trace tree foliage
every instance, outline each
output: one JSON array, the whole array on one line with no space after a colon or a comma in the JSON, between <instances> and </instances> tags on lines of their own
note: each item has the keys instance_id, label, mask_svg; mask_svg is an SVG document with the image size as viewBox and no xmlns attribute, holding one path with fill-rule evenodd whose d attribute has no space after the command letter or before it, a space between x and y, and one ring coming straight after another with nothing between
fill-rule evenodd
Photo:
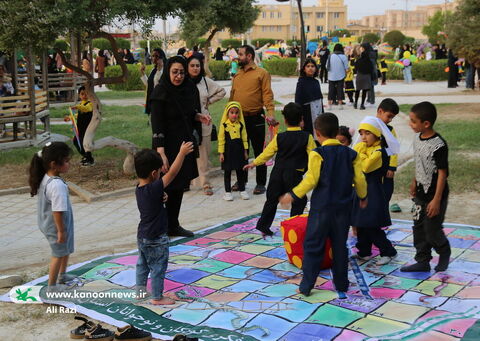
<instances>
[{"instance_id":1,"label":"tree foliage","mask_svg":"<svg viewBox=\"0 0 480 341\"><path fill-rule=\"evenodd\" d=\"M386 33L383 40L389 44L393 47L397 47L403 44L405 40L405 35L401 32L397 30L393 30Z\"/></svg>"},{"instance_id":2,"label":"tree foliage","mask_svg":"<svg viewBox=\"0 0 480 341\"><path fill-rule=\"evenodd\" d=\"M185 15L181 17L181 36L184 40L189 41L197 39L207 34L209 35L206 44L208 46L215 33L227 29L233 34L243 33L252 27L260 12L260 9L254 5L255 0L204 0L199 8L192 11L187 11Z\"/></svg>"},{"instance_id":3,"label":"tree foliage","mask_svg":"<svg viewBox=\"0 0 480 341\"><path fill-rule=\"evenodd\" d=\"M447 44L449 48L453 49L458 56L463 57L478 68L480 65L480 40L478 35L480 31L480 2L477 0L462 0L447 23Z\"/></svg>"},{"instance_id":4,"label":"tree foliage","mask_svg":"<svg viewBox=\"0 0 480 341\"><path fill-rule=\"evenodd\" d=\"M380 40L380 36L378 34L372 33L367 33L361 37L359 37L358 41L361 43L369 43L373 44L378 42Z\"/></svg>"},{"instance_id":5,"label":"tree foliage","mask_svg":"<svg viewBox=\"0 0 480 341\"><path fill-rule=\"evenodd\" d=\"M69 51L70 47L68 43L65 40L61 39L56 39L53 46L54 49L58 49L65 52L65 51Z\"/></svg>"},{"instance_id":6,"label":"tree foliage","mask_svg":"<svg viewBox=\"0 0 480 341\"><path fill-rule=\"evenodd\" d=\"M448 21L452 15L451 11L441 12L443 11L437 11L434 15L429 18L427 24L423 26L422 30L422 34L426 35L428 38L430 43L434 44L438 42L442 44L446 42L446 39L444 33L445 29L446 19Z\"/></svg>"}]
</instances>

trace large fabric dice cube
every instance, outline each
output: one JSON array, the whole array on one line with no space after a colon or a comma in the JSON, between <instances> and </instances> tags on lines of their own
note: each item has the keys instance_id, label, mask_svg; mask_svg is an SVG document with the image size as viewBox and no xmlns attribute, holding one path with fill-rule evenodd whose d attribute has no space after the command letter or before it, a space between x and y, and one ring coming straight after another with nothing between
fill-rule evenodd
<instances>
[{"instance_id":1,"label":"large fabric dice cube","mask_svg":"<svg viewBox=\"0 0 480 341\"><path fill-rule=\"evenodd\" d=\"M284 241L284 246L290 263L301 269L302 265L304 251L303 250L303 243L305 238L307 225L308 215L307 214L295 216L281 222L281 227L282 237ZM321 265L321 269L326 269L331 268L333 259L330 239L327 238L324 257Z\"/></svg>"}]
</instances>

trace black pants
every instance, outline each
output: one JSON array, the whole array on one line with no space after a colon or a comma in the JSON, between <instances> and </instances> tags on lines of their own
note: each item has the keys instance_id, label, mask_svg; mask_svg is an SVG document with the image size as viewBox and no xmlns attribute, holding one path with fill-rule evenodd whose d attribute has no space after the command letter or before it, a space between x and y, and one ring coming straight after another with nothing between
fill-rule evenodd
<instances>
[{"instance_id":1,"label":"black pants","mask_svg":"<svg viewBox=\"0 0 480 341\"><path fill-rule=\"evenodd\" d=\"M168 194L168 199L165 205L166 207L168 218L168 231L175 231L180 225L178 220L184 193L183 189L177 190L179 189L168 189L168 188L164 190Z\"/></svg>"},{"instance_id":2,"label":"black pants","mask_svg":"<svg viewBox=\"0 0 480 341\"><path fill-rule=\"evenodd\" d=\"M236 170L235 170L237 177L238 191L243 192L241 191L245 191L245 173L242 169L238 169ZM224 179L225 191L227 192L231 192L231 176L232 170L224 170Z\"/></svg>"},{"instance_id":3,"label":"black pants","mask_svg":"<svg viewBox=\"0 0 480 341\"><path fill-rule=\"evenodd\" d=\"M314 210L310 210L308 219L306 235L304 241L304 253L302 269L303 271L303 277L298 290L307 295L314 286L324 257L326 240L328 236L332 244L333 264L332 266L333 280L336 290L346 292L349 286L348 275L348 250L346 244L350 222L350 214L348 209L327 209L320 211Z\"/></svg>"},{"instance_id":4,"label":"black pants","mask_svg":"<svg viewBox=\"0 0 480 341\"><path fill-rule=\"evenodd\" d=\"M320 66L320 71L319 78L321 82L326 83L328 82L328 71L326 67L326 60L325 63L321 63Z\"/></svg>"},{"instance_id":5,"label":"black pants","mask_svg":"<svg viewBox=\"0 0 480 341\"><path fill-rule=\"evenodd\" d=\"M258 221L256 228L263 232L269 232L277 210L278 200L280 196L290 191L302 181L303 173L294 169L281 169L274 167L270 175L269 181L266 194L267 198L263 208L261 216ZM307 202L307 197L305 197L300 200L295 200L292 204L290 215L291 216L302 214Z\"/></svg>"},{"instance_id":6,"label":"black pants","mask_svg":"<svg viewBox=\"0 0 480 341\"><path fill-rule=\"evenodd\" d=\"M391 243L386 236L386 232L379 227L374 228L366 227L357 227L357 242L356 246L358 250L358 255L362 257L370 256L373 243L380 251L380 256L386 256L391 257L395 256L397 252Z\"/></svg>"},{"instance_id":7,"label":"black pants","mask_svg":"<svg viewBox=\"0 0 480 341\"><path fill-rule=\"evenodd\" d=\"M369 102L371 104L375 104L375 91L374 86L372 83L372 87L367 93L367 102Z\"/></svg>"},{"instance_id":8,"label":"black pants","mask_svg":"<svg viewBox=\"0 0 480 341\"><path fill-rule=\"evenodd\" d=\"M265 139L265 119L261 116L263 113L263 109L258 115L250 116L245 116L245 121L249 142L254 152L254 156L256 157L262 153L264 145ZM256 167L256 184L260 186L266 186L267 171L267 167L264 165ZM245 177L245 182L248 182L248 177L246 172Z\"/></svg>"},{"instance_id":9,"label":"black pants","mask_svg":"<svg viewBox=\"0 0 480 341\"><path fill-rule=\"evenodd\" d=\"M355 102L354 101L354 95L353 97L354 91L347 91L346 93L348 96L350 104L351 103Z\"/></svg>"},{"instance_id":10,"label":"black pants","mask_svg":"<svg viewBox=\"0 0 480 341\"><path fill-rule=\"evenodd\" d=\"M443 224L448 202L448 196L445 195L440 204L440 211L438 215L431 218L427 217L426 208L429 202L420 200L416 198L413 213L414 224L413 229L414 245L416 249L416 253L415 260L418 262L429 262L432 258L431 252L432 248L440 255L450 252L450 245L448 240L443 231Z\"/></svg>"},{"instance_id":11,"label":"black pants","mask_svg":"<svg viewBox=\"0 0 480 341\"><path fill-rule=\"evenodd\" d=\"M385 85L387 80L387 77L386 72L381 72L382 78L382 84Z\"/></svg>"},{"instance_id":12,"label":"black pants","mask_svg":"<svg viewBox=\"0 0 480 341\"><path fill-rule=\"evenodd\" d=\"M339 80L337 81L329 81L329 85L328 98L329 101L336 101L334 100L342 101L345 99L344 92L344 80Z\"/></svg>"},{"instance_id":13,"label":"black pants","mask_svg":"<svg viewBox=\"0 0 480 341\"><path fill-rule=\"evenodd\" d=\"M83 142L85 134L85 133L92 118L93 113L79 113L78 116L77 121L77 125L79 137L79 142L76 137L77 136L74 137L73 142L73 143L75 147L81 155L85 157L90 156L91 158L91 153L87 154L83 146Z\"/></svg>"},{"instance_id":14,"label":"black pants","mask_svg":"<svg viewBox=\"0 0 480 341\"><path fill-rule=\"evenodd\" d=\"M364 106L365 101L367 93L370 90L366 89L367 90L363 89L364 90L356 90L355 95L355 105L357 105L360 92L361 91L362 91L361 106Z\"/></svg>"}]
</instances>

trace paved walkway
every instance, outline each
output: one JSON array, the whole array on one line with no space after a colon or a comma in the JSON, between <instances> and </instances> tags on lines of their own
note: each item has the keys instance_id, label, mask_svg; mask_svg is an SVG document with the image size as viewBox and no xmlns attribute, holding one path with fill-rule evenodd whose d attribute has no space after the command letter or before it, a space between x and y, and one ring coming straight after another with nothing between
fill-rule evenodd
<instances>
[{"instance_id":1,"label":"paved walkway","mask_svg":"<svg viewBox=\"0 0 480 341\"><path fill-rule=\"evenodd\" d=\"M119 198L86 204L77 197L72 197L74 211L76 250L71 259L72 264L102 255L121 252L136 248L136 229L139 217L133 193ZM19 269L29 266L47 266L50 254L48 245L36 224L36 198L30 198L28 194L0 196L0 273L15 273ZM233 202L222 201L223 189L223 177L217 177L212 180L215 194L211 197L204 196L198 189L185 194L180 219L183 226L188 229L195 230L243 216L260 212L263 206L265 196L252 196L251 200L240 200L237 194ZM401 103L415 103L426 99L436 103L455 102L480 102L480 97L476 91L474 95L459 95L457 90L447 89L444 82L435 83L416 82L410 85L399 82L392 82L387 85L378 87L384 97L391 96ZM274 77L272 84L276 99L283 104L292 101L297 78L280 78ZM412 134L405 116L399 115L394 119L393 124L399 135L402 146L400 158L405 160L411 151ZM373 106L364 111L355 110L351 107L347 107L343 110L334 107L332 111L339 116L341 123L355 128L365 115L374 115L376 110ZM415 95L402 97L394 95L407 92ZM254 185L253 181L248 184L247 190L251 193ZM221 83L229 90L229 81ZM326 86L322 84L322 91L326 94ZM105 104L115 104L110 101L104 101ZM121 102L135 102L132 100L126 100ZM377 102L384 98L379 96ZM423 94L428 91L431 95ZM117 104L121 101L113 101Z\"/></svg>"}]
</instances>

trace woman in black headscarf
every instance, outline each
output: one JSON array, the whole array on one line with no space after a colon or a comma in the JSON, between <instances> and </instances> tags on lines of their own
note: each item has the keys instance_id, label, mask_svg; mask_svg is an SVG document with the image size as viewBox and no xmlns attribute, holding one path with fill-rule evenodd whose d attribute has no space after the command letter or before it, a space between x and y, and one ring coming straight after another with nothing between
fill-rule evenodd
<instances>
[{"instance_id":1,"label":"woman in black headscarf","mask_svg":"<svg viewBox=\"0 0 480 341\"><path fill-rule=\"evenodd\" d=\"M302 113L304 125L303 130L304 130L314 135L314 129L313 124L317 116L321 113L323 113L323 105L322 101L323 97L321 92L320 83L316 77L319 75L319 69L314 59L310 58L307 58L300 72L300 76L298 80L295 95L295 103L302 105L303 111Z\"/></svg>"},{"instance_id":2,"label":"woman in black headscarf","mask_svg":"<svg viewBox=\"0 0 480 341\"><path fill-rule=\"evenodd\" d=\"M198 157L198 146L201 142L201 123L210 124L210 118L201 112L198 89L191 80L185 77L187 70L186 59L180 56L175 56L168 60L159 84L155 87L150 99L151 103L152 141L153 148L158 151L163 161L162 172L166 173L178 154L182 141L192 141L196 146L196 152L187 155L178 174L165 190L168 195L166 206L168 217L168 235L193 236L193 232L183 229L180 225L178 220L184 189L189 185L190 181L198 176L196 160L196 154Z\"/></svg>"}]
</instances>

